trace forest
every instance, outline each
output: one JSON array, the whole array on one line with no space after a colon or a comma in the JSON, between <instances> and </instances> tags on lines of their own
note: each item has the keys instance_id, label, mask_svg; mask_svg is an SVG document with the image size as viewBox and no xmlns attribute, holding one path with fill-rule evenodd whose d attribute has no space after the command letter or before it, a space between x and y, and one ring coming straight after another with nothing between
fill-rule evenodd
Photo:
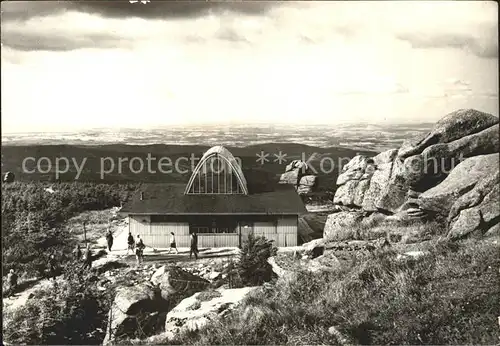
<instances>
[{"instance_id":1,"label":"forest","mask_svg":"<svg viewBox=\"0 0 500 346\"><path fill-rule=\"evenodd\" d=\"M17 272L36 276L41 274L50 255L54 254L58 261L64 262L75 245L76 240L70 232L61 226L72 217L86 210L101 210L117 206L126 201L140 184L136 183L114 184L82 182L62 183L55 184L49 189L46 183L40 182L15 182L2 185L2 230L3 252L2 270L6 272L12 268Z\"/></svg>"}]
</instances>

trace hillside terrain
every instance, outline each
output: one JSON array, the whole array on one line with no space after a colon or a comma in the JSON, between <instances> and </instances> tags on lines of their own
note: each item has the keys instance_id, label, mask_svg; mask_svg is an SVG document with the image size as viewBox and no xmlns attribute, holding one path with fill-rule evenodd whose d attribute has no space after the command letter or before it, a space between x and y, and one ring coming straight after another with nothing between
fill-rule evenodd
<instances>
[{"instance_id":1,"label":"hillside terrain","mask_svg":"<svg viewBox=\"0 0 500 346\"><path fill-rule=\"evenodd\" d=\"M70 162L68 169L65 162L60 162L58 178L60 182L73 182L78 175L78 167L83 167L77 181L112 183L117 182L142 182L187 183L193 169L204 153L210 147L198 145L134 145L111 144L98 146L86 145L30 145L2 146L2 174L8 171L14 173L16 180L56 182L56 158L67 158ZM280 175L288 163L294 160L305 160L317 171L318 181L318 191L334 191L336 176L340 170L339 166L358 154L370 155L377 152L367 150L361 151L346 148L332 147L323 148L293 143L269 143L240 147L227 147L235 157L241 159L244 174L250 186L257 186L278 181ZM171 164L163 169L163 174L157 164L163 158L170 160ZM269 154L265 162L257 161L261 152ZM280 152L286 155L280 163L276 157ZM148 154L149 155L152 169L148 170ZM28 161L23 169L24 158L33 158ZM134 163L130 164L130 160L135 159ZM142 171L140 161L144 165ZM321 166L322 159L326 162Z\"/></svg>"},{"instance_id":2,"label":"hillside terrain","mask_svg":"<svg viewBox=\"0 0 500 346\"><path fill-rule=\"evenodd\" d=\"M449 113L425 133L409 138L398 146L381 152L318 148L294 144L270 144L228 149L241 158L253 184L264 184L268 179L283 180L293 175L293 184L302 180L297 171L301 167L314 166L318 161L301 162L300 152L317 153L316 161L325 155L344 155L349 158L337 171L317 174L320 191L330 192L331 200L321 204L304 197L309 212L299 218L299 234L307 243L292 248L277 248L265 238L251 236L241 249L201 249L199 260L190 259L186 248L173 255L163 249L147 248L144 262L138 265L126 253L124 242L127 221L118 211L121 204L130 198L142 182L161 178L134 177L132 172L114 175L103 181L89 168L84 181L52 183L52 175L26 176L16 170L23 155L44 156L93 157L95 166L102 156L146 155L150 153L179 157L191 151L202 153L205 147L127 146L114 144L103 146L7 146L7 170L13 171L18 181L2 185L2 239L4 246L3 270L15 269L20 275L20 286L12 297L4 297L4 343L9 344L185 344L208 345L233 344L374 344L498 344L500 337L498 321L500 308L500 224L499 138L498 117L471 109ZM82 264L70 254L76 244L85 244L85 239L92 244L95 260L92 270L81 270ZM254 156L261 150L272 152L287 150L296 161L259 165ZM57 257L58 267L55 280L47 280L46 264L51 253ZM105 250L105 233L109 227L118 241L111 251ZM180 183L190 175L163 175Z\"/></svg>"}]
</instances>

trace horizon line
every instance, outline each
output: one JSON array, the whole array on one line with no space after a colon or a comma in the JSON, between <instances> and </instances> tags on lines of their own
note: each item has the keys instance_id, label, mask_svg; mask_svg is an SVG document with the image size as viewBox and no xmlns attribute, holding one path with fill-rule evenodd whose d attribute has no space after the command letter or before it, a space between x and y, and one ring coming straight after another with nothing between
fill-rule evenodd
<instances>
[{"instance_id":1,"label":"horizon line","mask_svg":"<svg viewBox=\"0 0 500 346\"><path fill-rule=\"evenodd\" d=\"M211 127L215 127L219 126L224 127L229 127L233 126L238 127L283 127L287 128L298 127L311 127L334 126L355 126L357 125L382 127L387 126L404 126L433 125L437 122L431 122L427 121L421 122L416 121L379 123L373 122L361 122L326 123L251 123L247 124L241 123L209 123L187 124L150 125L141 127L133 126L105 126L76 128L58 129L53 130L3 131L1 132L1 136L7 135L26 134L59 133L77 133L93 131L113 130L120 131L126 130L149 131L167 130L169 127L178 129L180 128Z\"/></svg>"}]
</instances>

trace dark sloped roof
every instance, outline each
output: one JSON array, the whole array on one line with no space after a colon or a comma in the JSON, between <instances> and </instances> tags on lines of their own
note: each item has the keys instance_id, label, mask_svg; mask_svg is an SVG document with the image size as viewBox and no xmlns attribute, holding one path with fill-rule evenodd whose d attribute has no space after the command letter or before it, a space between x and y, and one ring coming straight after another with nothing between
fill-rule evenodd
<instances>
[{"instance_id":1,"label":"dark sloped roof","mask_svg":"<svg viewBox=\"0 0 500 346\"><path fill-rule=\"evenodd\" d=\"M229 194L203 195L184 195L185 184L146 184L122 207L121 212L127 214L242 214L301 214L306 212L305 206L292 185L277 184L272 191L245 195ZM140 200L140 192L143 192L143 200Z\"/></svg>"}]
</instances>

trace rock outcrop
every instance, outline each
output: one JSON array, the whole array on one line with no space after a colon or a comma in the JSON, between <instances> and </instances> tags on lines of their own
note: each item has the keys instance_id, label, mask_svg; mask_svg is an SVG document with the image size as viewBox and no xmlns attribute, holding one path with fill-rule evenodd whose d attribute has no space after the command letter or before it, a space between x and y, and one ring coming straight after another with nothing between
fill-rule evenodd
<instances>
[{"instance_id":1,"label":"rock outcrop","mask_svg":"<svg viewBox=\"0 0 500 346\"><path fill-rule=\"evenodd\" d=\"M236 307L250 292L256 289L256 287L243 287L245 288L227 289L222 289L218 290L219 296L207 300L201 299L200 292L183 300L172 310L167 315L165 325L165 332L163 335L164 339L170 340L180 333L188 331L196 331L211 321L217 318L225 315Z\"/></svg>"},{"instance_id":2,"label":"rock outcrop","mask_svg":"<svg viewBox=\"0 0 500 346\"><path fill-rule=\"evenodd\" d=\"M329 215L325 224L323 238L327 241L341 241L349 239L352 239L352 226L362 219L363 214L358 212L349 212L345 211Z\"/></svg>"},{"instance_id":3,"label":"rock outcrop","mask_svg":"<svg viewBox=\"0 0 500 346\"><path fill-rule=\"evenodd\" d=\"M14 173L10 172L6 172L3 177L3 183L11 183L15 181L15 177Z\"/></svg>"},{"instance_id":4,"label":"rock outcrop","mask_svg":"<svg viewBox=\"0 0 500 346\"><path fill-rule=\"evenodd\" d=\"M473 233L486 234L498 221L498 208L494 209L491 201L498 201L497 187L499 178L487 180L489 176L498 174L498 153L500 149L498 117L471 109L452 112L439 121L428 134L412 139L406 140L399 149L388 150L373 157L358 155L345 165L337 179L337 190L334 197L334 204L349 208L349 210L329 215L324 230L324 240L329 241L339 241L346 240L353 236L349 230L363 219L366 212L379 212L388 216L387 221L396 222L424 222L432 220L437 216L448 221L450 238L458 238ZM485 179L490 182L482 183Z\"/></svg>"},{"instance_id":5,"label":"rock outcrop","mask_svg":"<svg viewBox=\"0 0 500 346\"><path fill-rule=\"evenodd\" d=\"M299 160L295 160L286 166L285 171L280 178L279 183L284 184L290 184L294 185L299 195L303 195L312 192L314 188L317 184L317 176L311 174L310 170L305 162Z\"/></svg>"},{"instance_id":6,"label":"rock outcrop","mask_svg":"<svg viewBox=\"0 0 500 346\"><path fill-rule=\"evenodd\" d=\"M107 344L126 337L133 337L138 328L143 325L150 325L154 323L151 314L165 309L166 302L162 299L159 291L151 285L142 284L129 287L123 287L118 289L109 312L107 332L103 344Z\"/></svg>"},{"instance_id":7,"label":"rock outcrop","mask_svg":"<svg viewBox=\"0 0 500 346\"><path fill-rule=\"evenodd\" d=\"M472 109L460 109L460 110L450 113L437 122L432 131L426 136L414 144L410 141L404 143L398 152L398 156L403 159L416 154L422 153L425 148L438 143L448 143L453 141L481 131L490 127L498 123L498 118L492 115Z\"/></svg>"},{"instance_id":8,"label":"rock outcrop","mask_svg":"<svg viewBox=\"0 0 500 346\"><path fill-rule=\"evenodd\" d=\"M497 165L495 173L478 182L473 189L459 197L451 208L448 218L449 230L448 237L452 239L456 239L465 237L471 234L480 235L495 235L495 232L488 233L493 228L499 223L500 217L500 208L498 203L500 198L499 171Z\"/></svg>"},{"instance_id":9,"label":"rock outcrop","mask_svg":"<svg viewBox=\"0 0 500 346\"><path fill-rule=\"evenodd\" d=\"M151 281L131 286L118 288L113 302L109 312L107 332L103 344L121 340L123 338L134 338L136 331L140 329L143 335L151 335L160 328L160 330L167 312L173 308L183 299L203 290L209 285L208 281L187 272L178 267L172 266L171 267L163 266L157 270L152 274Z\"/></svg>"},{"instance_id":10,"label":"rock outcrop","mask_svg":"<svg viewBox=\"0 0 500 346\"><path fill-rule=\"evenodd\" d=\"M498 173L499 158L497 153L496 154L481 155L466 159L462 162L449 174L445 180L438 185L422 193L418 198L418 203L421 209L435 212L443 217L447 217L451 210L453 205L458 199L476 186L479 182L483 181L493 174ZM496 184L499 183L497 178Z\"/></svg>"}]
</instances>

